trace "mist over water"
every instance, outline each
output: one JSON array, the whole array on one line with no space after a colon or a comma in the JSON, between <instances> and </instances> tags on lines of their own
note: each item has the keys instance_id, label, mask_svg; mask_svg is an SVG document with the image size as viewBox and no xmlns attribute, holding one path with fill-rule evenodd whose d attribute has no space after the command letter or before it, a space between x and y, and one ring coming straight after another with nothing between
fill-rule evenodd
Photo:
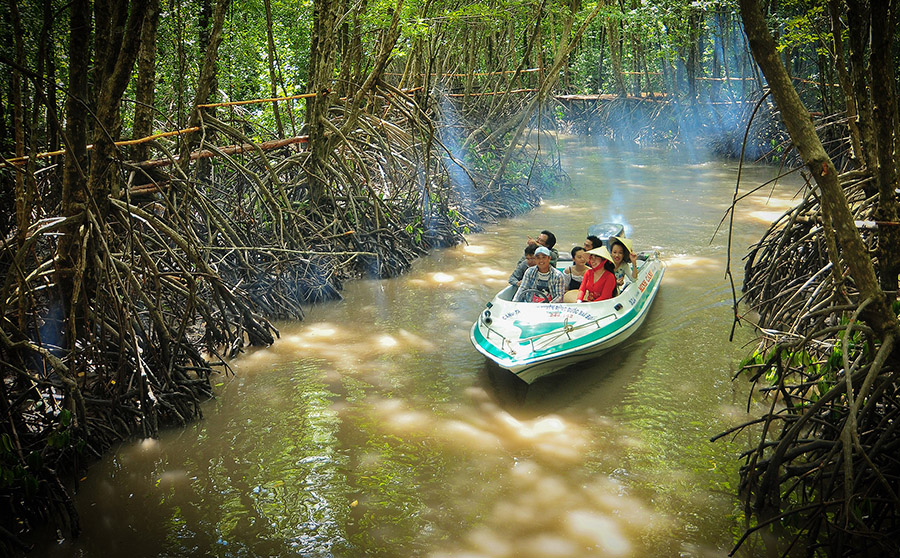
<instances>
[{"instance_id":1,"label":"mist over water","mask_svg":"<svg viewBox=\"0 0 900 558\"><path fill-rule=\"evenodd\" d=\"M235 376L217 378L216 399L204 405L204 420L185 428L164 432L160 439L127 444L88 471L77 496L84 531L81 539L51 546L48 556L328 556L513 557L725 557L741 528L734 494L741 440L710 443L707 439L742 420L746 393L730 379L753 331L738 329L738 341L729 344L731 287L724 277L727 234L712 235L732 198L737 172L734 162L691 162L679 154L663 151L624 151L568 137L561 153L573 185L527 215L488 227L463 246L439 251L417 262L409 274L392 280L363 280L347 285L343 300L310 307L303 323L280 323L281 339L269 348L252 350L234 362ZM657 250L669 265L658 297L645 324L629 343L600 358L526 386L510 374L490 367L468 342L469 328L487 300L505 284L528 239L544 228L556 233L560 253L583 241L589 224L612 219L625 223L637 250ZM787 208L798 185L785 184L751 197L738 211L733 245L739 255L760 236L770 219ZM773 177L775 169L755 168L743 172L747 188ZM731 263L739 281L742 262Z\"/></svg>"},{"instance_id":2,"label":"mist over water","mask_svg":"<svg viewBox=\"0 0 900 558\"><path fill-rule=\"evenodd\" d=\"M471 163L465 153L462 145L465 139L463 132L466 128L461 125L460 117L453 102L444 95L441 104L441 141L443 145L449 152L449 156L444 156L444 164L448 172L451 185L463 200L471 199L473 185L472 180L459 164L469 165Z\"/></svg>"}]
</instances>

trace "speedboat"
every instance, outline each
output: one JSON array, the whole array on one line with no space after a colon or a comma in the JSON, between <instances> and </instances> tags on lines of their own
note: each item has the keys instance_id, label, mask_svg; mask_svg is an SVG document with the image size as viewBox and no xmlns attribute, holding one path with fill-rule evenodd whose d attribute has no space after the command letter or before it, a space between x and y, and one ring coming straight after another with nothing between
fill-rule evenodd
<instances>
[{"instance_id":1,"label":"speedboat","mask_svg":"<svg viewBox=\"0 0 900 558\"><path fill-rule=\"evenodd\" d=\"M471 329L470 339L475 348L498 366L511 372L530 385L537 379L575 363L593 358L624 342L634 334L643 323L658 292L666 268L656 252L640 252L638 256L638 278L626 285L616 297L602 301L581 303L540 303L512 301L517 288L509 285L488 302Z\"/></svg>"}]
</instances>

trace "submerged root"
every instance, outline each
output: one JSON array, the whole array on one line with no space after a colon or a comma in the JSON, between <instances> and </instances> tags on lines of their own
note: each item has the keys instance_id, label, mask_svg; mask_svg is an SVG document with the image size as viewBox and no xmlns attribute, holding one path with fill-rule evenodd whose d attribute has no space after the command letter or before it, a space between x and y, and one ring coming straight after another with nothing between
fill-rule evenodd
<instances>
[{"instance_id":1,"label":"submerged root","mask_svg":"<svg viewBox=\"0 0 900 558\"><path fill-rule=\"evenodd\" d=\"M743 298L761 331L757 349L742 363L741 370L758 393L769 399L764 414L715 438L747 429L755 443L743 456L740 492L750 526L735 548L757 531L771 531L786 539L783 556L799 545L808 549L820 548L836 556L896 555L896 539L900 532L900 462L897 458L900 441L900 373L896 353L896 339L889 335L881 340L858 318L866 305L846 272L830 224L824 221L814 189L810 185L799 204L774 223L747 257ZM842 176L845 192L857 220L871 219L877 200L866 196L864 187L868 178L863 171ZM862 231L863 238L873 252L878 239L875 231Z\"/></svg>"},{"instance_id":2,"label":"submerged root","mask_svg":"<svg viewBox=\"0 0 900 558\"><path fill-rule=\"evenodd\" d=\"M247 345L270 345L279 333L269 320L302 319L304 304L339 298L343 282L354 277L393 277L406 271L415 259L434 248L458 244L482 222L527 211L561 174L557 166L524 150L514 159L521 172L493 192L481 188L488 169L459 160L442 142L428 116L399 91L378 89L370 108L349 118L344 107L332 107L328 160L314 171L299 139L268 142L265 151L256 140L270 135L237 112L229 123L206 115L201 123L204 139L191 166L178 164L179 145L156 143L164 158L137 162L119 161L112 191L122 193L88 203L79 215L59 216L51 205L59 178L49 166L38 185L46 214L35 213L22 242L12 235L0 247L0 361L4 370L0 390L0 410L7 419L0 428L0 465L5 473L0 493L5 519L0 544L14 549L20 536L42 522L51 522L70 535L78 535L77 517L58 476L79 469L119 442L135 436L153 437L166 425L183 425L201 416L201 402L212 396L211 375L229 371L227 362ZM317 198L311 195L313 172L316 183L326 185Z\"/></svg>"}]
</instances>

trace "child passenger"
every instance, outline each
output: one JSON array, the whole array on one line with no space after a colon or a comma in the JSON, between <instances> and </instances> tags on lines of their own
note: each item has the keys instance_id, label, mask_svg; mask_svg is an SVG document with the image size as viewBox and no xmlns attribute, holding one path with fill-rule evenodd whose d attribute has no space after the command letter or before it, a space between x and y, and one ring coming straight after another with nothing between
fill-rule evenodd
<instances>
[{"instance_id":1,"label":"child passenger","mask_svg":"<svg viewBox=\"0 0 900 558\"><path fill-rule=\"evenodd\" d=\"M588 269L586 263L588 259L588 255L583 247L577 246L571 250L573 264L565 269L563 273L567 275L568 283L567 290L578 290L580 288L585 271Z\"/></svg>"},{"instance_id":2,"label":"child passenger","mask_svg":"<svg viewBox=\"0 0 900 558\"><path fill-rule=\"evenodd\" d=\"M536 264L535 252L538 247L538 244L528 244L524 250L524 258L518 262L517 266L508 279L509 284L515 287L519 286L526 270Z\"/></svg>"}]
</instances>

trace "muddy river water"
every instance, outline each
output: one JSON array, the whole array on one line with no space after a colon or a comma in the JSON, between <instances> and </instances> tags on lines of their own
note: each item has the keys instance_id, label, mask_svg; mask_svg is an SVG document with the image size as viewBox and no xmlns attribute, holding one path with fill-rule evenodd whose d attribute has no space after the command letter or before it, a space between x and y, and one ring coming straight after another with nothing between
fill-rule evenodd
<instances>
[{"instance_id":1,"label":"muddy river water","mask_svg":"<svg viewBox=\"0 0 900 558\"><path fill-rule=\"evenodd\" d=\"M216 398L204 405L204 419L187 427L164 432L159 439L126 443L89 470L76 496L84 534L76 541L63 541L49 549L50 556L221 556L537 558L725 556L742 530L741 509L734 496L739 454L747 439L708 440L745 417L746 385L731 379L754 331L744 326L729 343L732 320L731 289L726 273L727 230L712 236L732 199L738 168L733 161L694 161L680 153L600 147L569 137L561 154L572 183L529 214L496 224L468 237L468 245L438 251L416 262L411 272L397 279L359 281L346 285L343 301L309 307L305 321L279 324L281 338L270 348L250 350L234 362L235 376L216 376ZM560 252L582 243L591 222L622 221L638 250L657 249L668 266L658 298L641 330L628 343L603 357L526 386L506 372L492 368L468 341L469 328L486 302L505 283L529 236L547 228L557 234ZM740 287L743 253L787 206L799 187L794 179L755 194L740 204L734 226L735 274ZM758 167L744 170L742 191L774 177L776 169ZM753 556L762 549L748 546L741 555Z\"/></svg>"}]
</instances>

